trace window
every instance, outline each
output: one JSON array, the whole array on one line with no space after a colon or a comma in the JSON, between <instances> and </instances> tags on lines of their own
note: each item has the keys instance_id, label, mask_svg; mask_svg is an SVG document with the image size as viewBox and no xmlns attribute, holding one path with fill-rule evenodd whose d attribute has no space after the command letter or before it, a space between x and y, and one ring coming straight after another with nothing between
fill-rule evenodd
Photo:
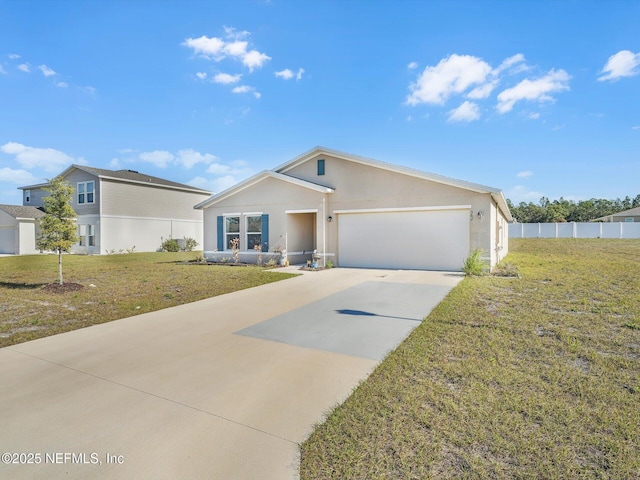
<instances>
[{"instance_id":1,"label":"window","mask_svg":"<svg viewBox=\"0 0 640 480\"><path fill-rule=\"evenodd\" d=\"M634 222L634 218L632 217L626 217L624 220L625 223L632 223Z\"/></svg>"},{"instance_id":2,"label":"window","mask_svg":"<svg viewBox=\"0 0 640 480\"><path fill-rule=\"evenodd\" d=\"M25 190L24 193L25 203L30 203L30 190Z\"/></svg>"},{"instance_id":3,"label":"window","mask_svg":"<svg viewBox=\"0 0 640 480\"><path fill-rule=\"evenodd\" d=\"M325 175L325 160L323 159L319 159L317 162L317 173L319 176L324 175Z\"/></svg>"},{"instance_id":4,"label":"window","mask_svg":"<svg viewBox=\"0 0 640 480\"><path fill-rule=\"evenodd\" d=\"M89 181L87 182L80 182L77 184L78 204L94 204L94 181Z\"/></svg>"},{"instance_id":5,"label":"window","mask_svg":"<svg viewBox=\"0 0 640 480\"><path fill-rule=\"evenodd\" d=\"M88 246L93 247L95 246L95 226L93 225L87 225L87 234Z\"/></svg>"},{"instance_id":6,"label":"window","mask_svg":"<svg viewBox=\"0 0 640 480\"><path fill-rule=\"evenodd\" d=\"M95 225L78 225L78 229L79 245L84 247L88 246L93 247L95 246Z\"/></svg>"},{"instance_id":7,"label":"window","mask_svg":"<svg viewBox=\"0 0 640 480\"><path fill-rule=\"evenodd\" d=\"M225 219L225 231L226 249L231 249L231 241L236 238L240 238L240 216L226 216Z\"/></svg>"},{"instance_id":8,"label":"window","mask_svg":"<svg viewBox=\"0 0 640 480\"><path fill-rule=\"evenodd\" d=\"M253 250L255 246L262 244L262 215L251 215L246 217L246 224L247 250Z\"/></svg>"}]
</instances>

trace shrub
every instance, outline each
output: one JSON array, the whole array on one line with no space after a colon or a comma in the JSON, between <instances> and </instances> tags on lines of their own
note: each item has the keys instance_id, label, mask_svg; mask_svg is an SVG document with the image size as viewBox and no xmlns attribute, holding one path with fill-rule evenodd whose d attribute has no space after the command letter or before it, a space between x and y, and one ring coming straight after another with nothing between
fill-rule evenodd
<instances>
[{"instance_id":1,"label":"shrub","mask_svg":"<svg viewBox=\"0 0 640 480\"><path fill-rule=\"evenodd\" d=\"M481 249L475 249L473 253L468 256L463 265L463 272L468 276L472 275L476 276L484 274L485 270L485 264L480 257L481 253Z\"/></svg>"},{"instance_id":2,"label":"shrub","mask_svg":"<svg viewBox=\"0 0 640 480\"><path fill-rule=\"evenodd\" d=\"M184 237L184 249L189 252L193 251L195 247L199 245L197 241L193 238L189 237Z\"/></svg>"},{"instance_id":3,"label":"shrub","mask_svg":"<svg viewBox=\"0 0 640 480\"><path fill-rule=\"evenodd\" d=\"M180 251L180 247L176 239L167 239L162 243L162 247L163 251L172 252L178 252Z\"/></svg>"}]
</instances>

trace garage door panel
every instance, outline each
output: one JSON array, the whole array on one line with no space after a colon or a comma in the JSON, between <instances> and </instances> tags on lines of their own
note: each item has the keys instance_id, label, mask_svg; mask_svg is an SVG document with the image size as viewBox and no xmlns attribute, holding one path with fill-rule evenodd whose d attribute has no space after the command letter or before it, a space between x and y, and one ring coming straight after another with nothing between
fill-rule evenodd
<instances>
[{"instance_id":1,"label":"garage door panel","mask_svg":"<svg viewBox=\"0 0 640 480\"><path fill-rule=\"evenodd\" d=\"M381 268L452 270L460 270L469 252L469 210L439 210L437 211L408 211L386 212L346 213L339 215L339 262L341 266Z\"/></svg>"}]
</instances>

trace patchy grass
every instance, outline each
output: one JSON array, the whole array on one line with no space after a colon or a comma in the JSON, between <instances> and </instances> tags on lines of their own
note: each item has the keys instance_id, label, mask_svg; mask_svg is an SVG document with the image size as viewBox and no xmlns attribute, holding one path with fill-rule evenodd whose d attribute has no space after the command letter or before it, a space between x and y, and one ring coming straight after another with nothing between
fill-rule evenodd
<instances>
[{"instance_id":1,"label":"patchy grass","mask_svg":"<svg viewBox=\"0 0 640 480\"><path fill-rule=\"evenodd\" d=\"M469 277L459 284L395 352L391 353L343 405L337 407L301 447L303 479L554 478L588 478L621 479L640 478L640 331L634 327L640 317L640 240L512 240L508 263L516 266L522 278Z\"/></svg>"},{"instance_id":2,"label":"patchy grass","mask_svg":"<svg viewBox=\"0 0 640 480\"><path fill-rule=\"evenodd\" d=\"M62 293L47 291L43 287L57 280L57 257L45 255L0 258L0 347L143 313L191 302L291 277L287 274L275 274L258 267L241 268L181 263L196 258L197 253L135 253L124 255L96 256L66 255L63 260L65 282L82 284L84 289Z\"/></svg>"}]
</instances>

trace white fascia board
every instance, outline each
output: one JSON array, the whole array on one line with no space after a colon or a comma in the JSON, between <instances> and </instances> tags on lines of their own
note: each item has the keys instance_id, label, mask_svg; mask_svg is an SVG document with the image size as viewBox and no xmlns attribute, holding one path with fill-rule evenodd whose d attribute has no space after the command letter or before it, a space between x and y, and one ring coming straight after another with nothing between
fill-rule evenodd
<instances>
[{"instance_id":1,"label":"white fascia board","mask_svg":"<svg viewBox=\"0 0 640 480\"><path fill-rule=\"evenodd\" d=\"M380 208L364 209L356 209L334 210L334 214L347 214L370 213L406 212L431 211L460 210L470 210L472 205L452 205L450 206L439 206L417 207Z\"/></svg>"},{"instance_id":2,"label":"white fascia board","mask_svg":"<svg viewBox=\"0 0 640 480\"><path fill-rule=\"evenodd\" d=\"M214 195L208 199L194 206L195 209L199 209L206 208L248 188L268 178L273 178L316 191L320 193L333 193L334 189L324 186L272 171L266 170L218 194Z\"/></svg>"},{"instance_id":3,"label":"white fascia board","mask_svg":"<svg viewBox=\"0 0 640 480\"><path fill-rule=\"evenodd\" d=\"M499 209L503 212L507 221L512 223L514 220L512 216L509 208L506 202L506 200L502 191L490 194L494 200L497 204Z\"/></svg>"},{"instance_id":4,"label":"white fascia board","mask_svg":"<svg viewBox=\"0 0 640 480\"><path fill-rule=\"evenodd\" d=\"M298 210L285 210L285 214L295 214L314 213L318 213L318 209L300 209Z\"/></svg>"}]
</instances>

